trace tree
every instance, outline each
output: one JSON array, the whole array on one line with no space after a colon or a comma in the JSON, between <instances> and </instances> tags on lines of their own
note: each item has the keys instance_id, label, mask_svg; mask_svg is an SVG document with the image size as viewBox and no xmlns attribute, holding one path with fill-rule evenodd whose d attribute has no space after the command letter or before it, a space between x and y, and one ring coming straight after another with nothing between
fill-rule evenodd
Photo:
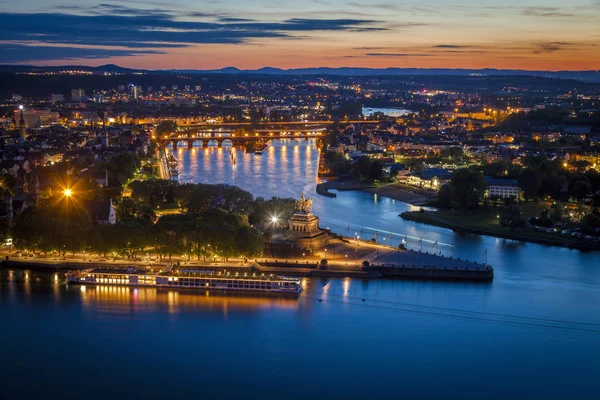
<instances>
[{"instance_id":1,"label":"tree","mask_svg":"<svg viewBox=\"0 0 600 400\"><path fill-rule=\"evenodd\" d=\"M464 153L461 147L448 147L443 149L440 152L440 156L442 159L446 159L454 161L461 160L464 158Z\"/></svg>"},{"instance_id":2,"label":"tree","mask_svg":"<svg viewBox=\"0 0 600 400\"><path fill-rule=\"evenodd\" d=\"M154 207L163 202L174 202L175 188L179 185L175 182L169 180L152 179L144 181L134 181L129 184L129 188L132 192L131 196L134 200L145 203L153 207Z\"/></svg>"},{"instance_id":3,"label":"tree","mask_svg":"<svg viewBox=\"0 0 600 400\"><path fill-rule=\"evenodd\" d=\"M600 216L594 213L590 213L583 217L582 222L585 228L592 229L600 228Z\"/></svg>"},{"instance_id":4,"label":"tree","mask_svg":"<svg viewBox=\"0 0 600 400\"><path fill-rule=\"evenodd\" d=\"M487 185L485 179L481 173L477 171L473 171L465 168L457 170L452 176L450 183L451 193L451 203L454 208L465 210L477 208L484 196Z\"/></svg>"},{"instance_id":5,"label":"tree","mask_svg":"<svg viewBox=\"0 0 600 400\"><path fill-rule=\"evenodd\" d=\"M0 239L3 239L7 237L10 237L11 231L11 226L9 222L5 219L0 219Z\"/></svg>"},{"instance_id":6,"label":"tree","mask_svg":"<svg viewBox=\"0 0 600 400\"><path fill-rule=\"evenodd\" d=\"M108 175L108 182L110 187L120 188L133 176L135 172L141 165L141 161L137 155L129 153L122 153L115 156L108 161L99 164L95 169L98 171L107 171Z\"/></svg>"},{"instance_id":7,"label":"tree","mask_svg":"<svg viewBox=\"0 0 600 400\"><path fill-rule=\"evenodd\" d=\"M596 193L596 192L600 191L600 173L594 170L590 169L585 174L585 176L590 184L592 193Z\"/></svg>"},{"instance_id":8,"label":"tree","mask_svg":"<svg viewBox=\"0 0 600 400\"><path fill-rule=\"evenodd\" d=\"M350 172L352 176L356 179L366 179L371 181L375 181L380 180L383 175L383 163L379 160L374 160L367 156L362 156L355 162L353 167Z\"/></svg>"},{"instance_id":9,"label":"tree","mask_svg":"<svg viewBox=\"0 0 600 400\"><path fill-rule=\"evenodd\" d=\"M569 182L568 191L570 195L576 199L580 200L584 199L591 190L591 186L586 177L583 175L578 174L578 175L573 176Z\"/></svg>"},{"instance_id":10,"label":"tree","mask_svg":"<svg viewBox=\"0 0 600 400\"><path fill-rule=\"evenodd\" d=\"M480 169L486 176L490 176L499 178L501 177L505 177L508 170L511 165L507 162L503 161L496 162L481 166Z\"/></svg>"},{"instance_id":11,"label":"tree","mask_svg":"<svg viewBox=\"0 0 600 400\"><path fill-rule=\"evenodd\" d=\"M451 185L448 183L441 186L437 196L438 202L438 206L441 208L450 208L452 203L452 190Z\"/></svg>"},{"instance_id":12,"label":"tree","mask_svg":"<svg viewBox=\"0 0 600 400\"><path fill-rule=\"evenodd\" d=\"M52 249L49 244L45 239L51 235L51 225L47 214L42 211L36 206L31 206L26 209L17 217L13 231L15 247L22 249L30 249L34 251L41 251L46 253Z\"/></svg>"},{"instance_id":13,"label":"tree","mask_svg":"<svg viewBox=\"0 0 600 400\"><path fill-rule=\"evenodd\" d=\"M118 250L119 253L129 258L135 258L136 254L143 251L146 246L150 245L152 241L151 232L153 224L148 219L142 218L130 217L122 220L117 223L114 230L117 236Z\"/></svg>"},{"instance_id":14,"label":"tree","mask_svg":"<svg viewBox=\"0 0 600 400\"><path fill-rule=\"evenodd\" d=\"M249 258L261 255L264 249L264 240L260 231L254 227L244 226L239 228L236 234L234 242L235 250L244 257Z\"/></svg>"},{"instance_id":15,"label":"tree","mask_svg":"<svg viewBox=\"0 0 600 400\"><path fill-rule=\"evenodd\" d=\"M514 228L522 226L525 222L522 216L521 210L519 206L515 205L511 205L503 207L500 213L500 224L505 227Z\"/></svg>"},{"instance_id":16,"label":"tree","mask_svg":"<svg viewBox=\"0 0 600 400\"><path fill-rule=\"evenodd\" d=\"M236 186L224 185L217 185L217 187L220 191L219 202L218 206L229 212L232 212L240 214L250 214L254 205L254 198L250 192L243 190Z\"/></svg>"},{"instance_id":17,"label":"tree","mask_svg":"<svg viewBox=\"0 0 600 400\"><path fill-rule=\"evenodd\" d=\"M518 181L520 187L523 195L527 199L533 199L537 197L542 184L542 178L541 174L538 170L531 168L526 168L521 171Z\"/></svg>"},{"instance_id":18,"label":"tree","mask_svg":"<svg viewBox=\"0 0 600 400\"><path fill-rule=\"evenodd\" d=\"M333 175L340 176L348 174L352 168L352 161L348 159L341 154L337 152L331 151L325 152L324 158L327 164Z\"/></svg>"},{"instance_id":19,"label":"tree","mask_svg":"<svg viewBox=\"0 0 600 400\"><path fill-rule=\"evenodd\" d=\"M218 194L218 190L215 185L210 185L198 184L191 192L188 197L188 200L185 206L191 212L202 212L216 206L216 202L215 200Z\"/></svg>"},{"instance_id":20,"label":"tree","mask_svg":"<svg viewBox=\"0 0 600 400\"><path fill-rule=\"evenodd\" d=\"M131 198L125 197L120 202L117 208L116 213L119 220L132 217L143 218L152 221L156 220L156 213L148 204L136 201Z\"/></svg>"},{"instance_id":21,"label":"tree","mask_svg":"<svg viewBox=\"0 0 600 400\"><path fill-rule=\"evenodd\" d=\"M177 125L174 121L166 120L160 122L157 127L156 130L157 135L162 136L167 135L172 133L177 130Z\"/></svg>"},{"instance_id":22,"label":"tree","mask_svg":"<svg viewBox=\"0 0 600 400\"><path fill-rule=\"evenodd\" d=\"M123 218L128 217L135 216L137 212L137 204L132 198L124 197L120 202L116 210L116 215L119 220Z\"/></svg>"},{"instance_id":23,"label":"tree","mask_svg":"<svg viewBox=\"0 0 600 400\"><path fill-rule=\"evenodd\" d=\"M227 225L223 225L225 226L215 227L212 231L212 233L209 244L212 250L212 255L219 256L225 260L234 255L235 248L234 247L234 241L236 234L236 230L232 227Z\"/></svg>"},{"instance_id":24,"label":"tree","mask_svg":"<svg viewBox=\"0 0 600 400\"><path fill-rule=\"evenodd\" d=\"M104 224L94 226L90 232L87 241L89 248L92 252L97 254L101 257L106 257L111 253L119 251L119 242L120 238L115 225Z\"/></svg>"},{"instance_id":25,"label":"tree","mask_svg":"<svg viewBox=\"0 0 600 400\"><path fill-rule=\"evenodd\" d=\"M564 217L564 216L565 211L563 203L557 202L552 205L551 210L551 218L556 221L561 221Z\"/></svg>"},{"instance_id":26,"label":"tree","mask_svg":"<svg viewBox=\"0 0 600 400\"><path fill-rule=\"evenodd\" d=\"M169 218L161 217L153 228L153 236L155 248L161 258L167 255L170 260L173 254L180 254L183 248L182 243L182 239L180 225L178 222L170 220Z\"/></svg>"},{"instance_id":27,"label":"tree","mask_svg":"<svg viewBox=\"0 0 600 400\"><path fill-rule=\"evenodd\" d=\"M541 196L550 196L554 198L561 196L561 192L563 185L567 183L567 178L563 175L556 173L552 173L548 174L544 173L542 176L542 184L539 192Z\"/></svg>"},{"instance_id":28,"label":"tree","mask_svg":"<svg viewBox=\"0 0 600 400\"><path fill-rule=\"evenodd\" d=\"M260 225L275 228L280 225L278 224L273 225L272 220L275 217L279 223L285 223L293 214L295 212L296 204L296 200L291 198L284 198L272 197L270 200L266 200L259 196L255 201L253 212L249 216L249 223L256 225Z\"/></svg>"},{"instance_id":29,"label":"tree","mask_svg":"<svg viewBox=\"0 0 600 400\"><path fill-rule=\"evenodd\" d=\"M212 230L216 228L213 227L196 224L193 227L193 228L188 237L191 247L191 253L196 254L198 261L202 256L206 261L206 257L210 255L209 239L210 239Z\"/></svg>"},{"instance_id":30,"label":"tree","mask_svg":"<svg viewBox=\"0 0 600 400\"><path fill-rule=\"evenodd\" d=\"M65 257L67 252L73 253L82 249L92 225L91 220L85 208L67 198L62 198L55 196L40 206L33 206L26 209L16 220L14 231L15 245L20 248L28 248L34 251L41 251L45 253L55 250Z\"/></svg>"}]
</instances>

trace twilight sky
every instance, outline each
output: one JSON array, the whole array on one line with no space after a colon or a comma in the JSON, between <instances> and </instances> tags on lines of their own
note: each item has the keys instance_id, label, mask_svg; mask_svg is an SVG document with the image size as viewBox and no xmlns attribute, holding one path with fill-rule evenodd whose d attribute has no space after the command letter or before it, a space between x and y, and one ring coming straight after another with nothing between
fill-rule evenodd
<instances>
[{"instance_id":1,"label":"twilight sky","mask_svg":"<svg viewBox=\"0 0 600 400\"><path fill-rule=\"evenodd\" d=\"M252 69L267 66L286 68L326 66L456 68L511 68L554 70L569 69L573 70L600 69L600 0L431 0L427 1L381 0L146 0L0 0L0 64L20 63L43 65L79 64L94 65L113 63L126 67L150 69L209 69L233 66Z\"/></svg>"}]
</instances>

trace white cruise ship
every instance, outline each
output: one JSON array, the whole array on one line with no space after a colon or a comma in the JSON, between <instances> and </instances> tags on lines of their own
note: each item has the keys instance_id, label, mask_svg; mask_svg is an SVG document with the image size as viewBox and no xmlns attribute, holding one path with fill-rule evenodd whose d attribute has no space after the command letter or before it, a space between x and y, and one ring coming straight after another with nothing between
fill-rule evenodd
<instances>
[{"instance_id":1,"label":"white cruise ship","mask_svg":"<svg viewBox=\"0 0 600 400\"><path fill-rule=\"evenodd\" d=\"M171 269L155 273L140 270L135 267L125 268L96 268L69 272L67 276L67 282L92 285L144 286L148 287L186 289L211 290L267 292L299 294L301 290L301 284L299 279L272 275L223 272L183 269Z\"/></svg>"}]
</instances>

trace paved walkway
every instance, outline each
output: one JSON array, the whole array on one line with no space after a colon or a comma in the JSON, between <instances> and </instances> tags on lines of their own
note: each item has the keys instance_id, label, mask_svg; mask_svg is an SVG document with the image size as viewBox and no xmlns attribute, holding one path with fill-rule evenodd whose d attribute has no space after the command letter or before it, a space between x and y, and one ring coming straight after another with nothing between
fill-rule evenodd
<instances>
[{"instance_id":1,"label":"paved walkway","mask_svg":"<svg viewBox=\"0 0 600 400\"><path fill-rule=\"evenodd\" d=\"M308 265L314 266L323 259L327 259L330 269L339 270L359 270L364 261L377 265L423 267L429 266L439 268L477 269L482 267L482 260L468 261L408 250L398 251L396 248L354 239L343 240L333 239L328 246L312 255L308 254L286 260L291 264L296 264L300 267ZM105 258L94 255L79 253L74 255L68 254L65 258L49 254L45 257L35 257L16 250L0 249L0 259L5 260L7 256L12 261L27 263L36 263L59 266L69 263L96 265L100 264L113 265L163 266L179 262L182 266L223 267L236 267L249 268L254 260L245 261L239 258L231 258L226 261L218 260L214 262L195 259L186 260L178 256L161 260L155 255L140 254L136 259L118 258L109 257ZM265 256L255 259L259 262L265 262L270 263L285 262L285 259Z\"/></svg>"}]
</instances>

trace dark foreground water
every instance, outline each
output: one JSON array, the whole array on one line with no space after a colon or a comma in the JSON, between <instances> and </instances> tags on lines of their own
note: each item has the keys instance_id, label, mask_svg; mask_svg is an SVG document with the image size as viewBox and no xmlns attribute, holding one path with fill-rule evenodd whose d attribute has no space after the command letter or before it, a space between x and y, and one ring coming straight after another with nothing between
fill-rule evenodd
<instances>
[{"instance_id":1,"label":"dark foreground water","mask_svg":"<svg viewBox=\"0 0 600 400\"><path fill-rule=\"evenodd\" d=\"M260 157L237 152L234 166L228 149L178 150L182 180L235 183L261 196L296 196L304 191L315 199L314 208L324 225L343 233L353 231L368 238L368 227L397 233L394 242L404 235L424 239L424 249L450 254L453 243L455 256L483 260L486 248L488 260L496 269L496 278L489 284L443 282L330 279L303 280L304 290L300 298L256 295L224 295L144 289L67 286L57 274L0 270L0 398L124 398L326 398L343 399L416 398L495 399L514 398L571 399L597 398L600 388L600 274L595 254L470 235L461 236L444 229L405 222L396 215L408 205L360 192L341 193L335 200L314 195L317 153L311 143L290 141L277 143ZM409 239L409 246L420 246L418 239Z\"/></svg>"}]
</instances>

